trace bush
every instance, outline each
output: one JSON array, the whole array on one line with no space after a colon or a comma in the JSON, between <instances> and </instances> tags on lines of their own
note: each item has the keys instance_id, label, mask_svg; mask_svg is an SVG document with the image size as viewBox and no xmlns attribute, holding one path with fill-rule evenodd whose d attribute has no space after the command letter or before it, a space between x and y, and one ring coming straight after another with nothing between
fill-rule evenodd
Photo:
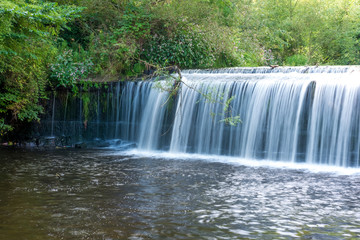
<instances>
[{"instance_id":1,"label":"bush","mask_svg":"<svg viewBox=\"0 0 360 240\"><path fill-rule=\"evenodd\" d=\"M92 71L93 67L93 63L90 58L86 58L81 61L76 61L74 58L73 50L69 49L64 51L56 57L55 63L50 65L51 74L50 76L53 81L55 88L60 86L67 87L76 88L76 84L85 79Z\"/></svg>"},{"instance_id":2,"label":"bush","mask_svg":"<svg viewBox=\"0 0 360 240\"><path fill-rule=\"evenodd\" d=\"M285 65L292 66L303 66L308 64L308 60L306 56L298 54L297 54L290 56L285 59Z\"/></svg>"},{"instance_id":3,"label":"bush","mask_svg":"<svg viewBox=\"0 0 360 240\"><path fill-rule=\"evenodd\" d=\"M212 67L216 61L212 48L205 38L203 38L201 32L189 31L180 31L171 36L157 35L156 33L142 49L141 57L152 64L161 65L178 65L182 68L191 68L195 67L199 68Z\"/></svg>"},{"instance_id":4,"label":"bush","mask_svg":"<svg viewBox=\"0 0 360 240\"><path fill-rule=\"evenodd\" d=\"M39 99L46 98L45 91L48 81L48 65L51 61L56 53L56 49L54 45L54 39L61 29L66 27L66 23L77 17L82 8L64 6L60 7L55 3L34 0L30 1L20 0L12 1L2 0L0 3L0 133L3 134L12 129L21 122L27 122L39 119L38 115L42 112L42 107L39 103Z\"/></svg>"}]
</instances>

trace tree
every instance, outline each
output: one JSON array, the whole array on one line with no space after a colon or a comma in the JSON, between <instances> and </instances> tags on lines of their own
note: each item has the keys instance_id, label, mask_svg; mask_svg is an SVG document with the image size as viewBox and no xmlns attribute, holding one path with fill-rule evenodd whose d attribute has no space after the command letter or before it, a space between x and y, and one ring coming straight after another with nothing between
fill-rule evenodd
<instances>
[{"instance_id":1,"label":"tree","mask_svg":"<svg viewBox=\"0 0 360 240\"><path fill-rule=\"evenodd\" d=\"M19 122L26 121L39 120L38 114L43 110L39 103L39 99L45 98L45 88L47 84L47 73L48 65L56 54L56 49L54 45L54 40L62 28L66 27L66 23L79 16L80 8L64 6L59 6L55 3L34 0L30 1L18 0L13 1L0 0L0 134L2 135L13 128L13 126Z\"/></svg>"}]
</instances>

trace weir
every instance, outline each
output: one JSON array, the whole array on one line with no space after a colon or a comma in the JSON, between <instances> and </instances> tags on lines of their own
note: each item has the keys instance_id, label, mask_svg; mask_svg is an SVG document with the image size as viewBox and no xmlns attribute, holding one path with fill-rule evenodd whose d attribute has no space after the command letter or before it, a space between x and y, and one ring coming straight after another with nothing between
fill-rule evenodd
<instances>
[{"instance_id":1,"label":"weir","mask_svg":"<svg viewBox=\"0 0 360 240\"><path fill-rule=\"evenodd\" d=\"M183 83L176 96L169 99L169 93L156 88L154 81L124 82L112 83L101 89L83 93L79 96L71 96L67 93L57 93L57 99L49 109L49 117L42 120L42 135L66 136L71 136L73 142L80 141L101 141L109 140L120 145L125 144L136 144L139 150L164 151L176 153L191 153L232 156L251 159L290 162L301 162L346 167L360 167L360 68L355 66L349 67L318 67L238 68L215 70L190 70L182 71ZM239 116L241 122L236 125L228 125L223 119Z\"/></svg>"}]
</instances>

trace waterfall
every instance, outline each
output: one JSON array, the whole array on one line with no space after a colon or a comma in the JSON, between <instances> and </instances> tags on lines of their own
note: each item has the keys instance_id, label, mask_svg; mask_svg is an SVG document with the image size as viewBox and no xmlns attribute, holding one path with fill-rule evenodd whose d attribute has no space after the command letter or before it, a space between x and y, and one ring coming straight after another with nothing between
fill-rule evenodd
<instances>
[{"instance_id":1,"label":"waterfall","mask_svg":"<svg viewBox=\"0 0 360 240\"><path fill-rule=\"evenodd\" d=\"M347 76L347 79L337 79L334 81L319 81L314 92L314 98L309 121L308 133L307 160L310 163L323 163L340 166L349 165L359 166L359 125L360 121L359 108L360 98L359 79L357 75L352 76Z\"/></svg>"},{"instance_id":2,"label":"waterfall","mask_svg":"<svg viewBox=\"0 0 360 240\"><path fill-rule=\"evenodd\" d=\"M99 138L100 126L100 114L101 116L100 109L100 89L98 89L97 92L97 98L96 113L96 127L97 125L96 132L96 138Z\"/></svg>"},{"instance_id":3,"label":"waterfall","mask_svg":"<svg viewBox=\"0 0 360 240\"><path fill-rule=\"evenodd\" d=\"M183 83L175 96L169 96L168 92L160 90L153 81L124 82L112 83L106 91L107 95L101 98L98 90L93 98L97 101L93 122L96 126L94 135L107 139L114 138L136 143L139 150L159 150L177 153L189 153L234 156L241 158L290 162L299 162L348 167L360 167L360 94L359 67L354 66L340 67L321 67L237 68L214 70L187 70L182 72ZM224 119L238 116L242 121L236 125L228 125ZM80 122L82 106L80 101Z\"/></svg>"},{"instance_id":4,"label":"waterfall","mask_svg":"<svg viewBox=\"0 0 360 240\"><path fill-rule=\"evenodd\" d=\"M250 72L245 68L214 72L202 71L188 71L183 73L186 85L182 87L181 94L177 108L177 115L174 122L170 151L177 152L190 152L202 154L214 154L234 156L245 158L295 162L302 162L340 166L359 166L359 123L360 84L358 71L350 68L328 69L313 69L305 71L301 68L293 68L297 71L277 71L269 73L261 69L254 69ZM240 116L242 123L235 126L228 126L221 122L221 117L225 116L220 104L204 103L199 93L192 89L197 89L207 95L209 89L215 89L215 96L223 96L223 99L216 99L217 103L231 97L235 97L231 104L232 114ZM211 112L221 113L214 117L210 117Z\"/></svg>"},{"instance_id":5,"label":"waterfall","mask_svg":"<svg viewBox=\"0 0 360 240\"><path fill-rule=\"evenodd\" d=\"M52 108L51 124L51 135L49 136L53 137L54 135L54 126L55 112L55 108L56 96L56 92L53 93Z\"/></svg>"}]
</instances>

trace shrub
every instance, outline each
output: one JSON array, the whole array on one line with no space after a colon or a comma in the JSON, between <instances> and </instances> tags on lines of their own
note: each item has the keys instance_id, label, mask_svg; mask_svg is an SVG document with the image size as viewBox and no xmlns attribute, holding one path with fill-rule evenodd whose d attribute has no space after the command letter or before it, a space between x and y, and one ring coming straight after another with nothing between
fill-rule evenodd
<instances>
[{"instance_id":1,"label":"shrub","mask_svg":"<svg viewBox=\"0 0 360 240\"><path fill-rule=\"evenodd\" d=\"M285 59L285 65L292 66L301 66L306 65L308 64L308 60L306 56L298 54L296 54L291 56L290 56Z\"/></svg>"},{"instance_id":2,"label":"shrub","mask_svg":"<svg viewBox=\"0 0 360 240\"><path fill-rule=\"evenodd\" d=\"M76 88L76 84L85 79L91 72L93 67L93 63L90 58L86 58L81 61L75 61L74 58L73 50L69 49L64 51L56 57L55 63L50 65L51 75L55 88L60 86L67 87Z\"/></svg>"},{"instance_id":3,"label":"shrub","mask_svg":"<svg viewBox=\"0 0 360 240\"><path fill-rule=\"evenodd\" d=\"M211 46L203 36L201 32L191 31L183 31L176 32L173 36L159 35L155 34L144 47L142 50L141 57L152 64L163 65L178 65L182 68L186 68L199 67L199 68L212 67L216 60Z\"/></svg>"},{"instance_id":4,"label":"shrub","mask_svg":"<svg viewBox=\"0 0 360 240\"><path fill-rule=\"evenodd\" d=\"M62 28L66 27L66 23L77 17L82 8L64 6L60 7L56 3L37 0L28 1L22 0L11 1L3 0L0 3L0 131L2 134L13 129L13 127L21 122L39 120L38 114L43 110L39 103L39 99L46 98L45 92L45 88L48 82L47 75L47 66L56 53L54 42L54 38Z\"/></svg>"}]
</instances>

